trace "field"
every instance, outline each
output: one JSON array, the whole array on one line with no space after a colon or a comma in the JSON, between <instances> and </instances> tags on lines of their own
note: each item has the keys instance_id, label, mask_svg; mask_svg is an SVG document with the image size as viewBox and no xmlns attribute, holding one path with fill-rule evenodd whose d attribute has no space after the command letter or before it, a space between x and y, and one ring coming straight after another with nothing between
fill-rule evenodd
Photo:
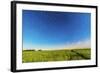
<instances>
[{"instance_id":1,"label":"field","mask_svg":"<svg viewBox=\"0 0 100 73\"><path fill-rule=\"evenodd\" d=\"M22 61L23 63L34 62L42 62L57 61L63 61L78 60L86 60L91 59L91 49L89 48L85 48L83 49L74 49L60 50L37 50L39 51L31 50L23 50L22 53Z\"/></svg>"}]
</instances>

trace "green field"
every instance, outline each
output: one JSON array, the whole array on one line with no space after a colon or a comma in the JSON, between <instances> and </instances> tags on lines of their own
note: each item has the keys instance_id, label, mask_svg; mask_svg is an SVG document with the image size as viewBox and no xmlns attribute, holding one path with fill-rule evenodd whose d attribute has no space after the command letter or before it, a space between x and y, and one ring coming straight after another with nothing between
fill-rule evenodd
<instances>
[{"instance_id":1,"label":"green field","mask_svg":"<svg viewBox=\"0 0 100 73\"><path fill-rule=\"evenodd\" d=\"M63 61L78 60L87 60L91 58L91 49L90 48L86 48L84 49L73 49L69 50L71 49L65 50L37 50L39 51L31 50L23 50L22 53L22 61L23 63L34 62L42 62L57 61Z\"/></svg>"}]
</instances>

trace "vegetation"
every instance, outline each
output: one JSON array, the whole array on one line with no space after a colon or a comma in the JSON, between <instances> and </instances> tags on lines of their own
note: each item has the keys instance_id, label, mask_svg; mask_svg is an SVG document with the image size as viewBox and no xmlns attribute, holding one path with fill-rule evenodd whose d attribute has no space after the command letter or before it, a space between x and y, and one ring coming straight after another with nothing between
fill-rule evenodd
<instances>
[{"instance_id":1,"label":"vegetation","mask_svg":"<svg viewBox=\"0 0 100 73\"><path fill-rule=\"evenodd\" d=\"M34 62L42 62L57 61L63 61L78 60L87 60L91 58L91 49L90 48L86 48L84 49L73 49L69 50L71 49L65 50L37 50L39 51L31 50L23 50L22 53L22 61L23 63Z\"/></svg>"}]
</instances>

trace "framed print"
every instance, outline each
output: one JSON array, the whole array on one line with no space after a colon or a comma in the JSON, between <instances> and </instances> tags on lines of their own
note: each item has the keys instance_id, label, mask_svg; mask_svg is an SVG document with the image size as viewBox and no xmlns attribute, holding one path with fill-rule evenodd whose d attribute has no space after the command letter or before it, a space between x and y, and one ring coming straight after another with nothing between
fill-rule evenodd
<instances>
[{"instance_id":1,"label":"framed print","mask_svg":"<svg viewBox=\"0 0 100 73\"><path fill-rule=\"evenodd\" d=\"M80 5L66 4L48 3L34 2L16 1L12 1L11 4L11 70L12 72L29 71L48 70L59 69L80 68L89 67L97 67L97 6Z\"/></svg>"}]
</instances>

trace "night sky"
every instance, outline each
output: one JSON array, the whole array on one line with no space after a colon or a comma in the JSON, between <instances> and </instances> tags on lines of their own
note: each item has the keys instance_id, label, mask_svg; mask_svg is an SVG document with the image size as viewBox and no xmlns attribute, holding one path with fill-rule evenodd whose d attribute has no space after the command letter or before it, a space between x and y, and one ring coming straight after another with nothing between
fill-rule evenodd
<instances>
[{"instance_id":1,"label":"night sky","mask_svg":"<svg viewBox=\"0 0 100 73\"><path fill-rule=\"evenodd\" d=\"M23 48L29 49L30 48L51 48L55 46L59 47L59 46L63 44L71 43L75 42L73 43L83 40L90 39L91 31L90 20L91 16L90 13L84 13L68 12L59 12L47 11L43 11L27 10L23 10L22 15L22 24L23 40Z\"/></svg>"}]
</instances>

